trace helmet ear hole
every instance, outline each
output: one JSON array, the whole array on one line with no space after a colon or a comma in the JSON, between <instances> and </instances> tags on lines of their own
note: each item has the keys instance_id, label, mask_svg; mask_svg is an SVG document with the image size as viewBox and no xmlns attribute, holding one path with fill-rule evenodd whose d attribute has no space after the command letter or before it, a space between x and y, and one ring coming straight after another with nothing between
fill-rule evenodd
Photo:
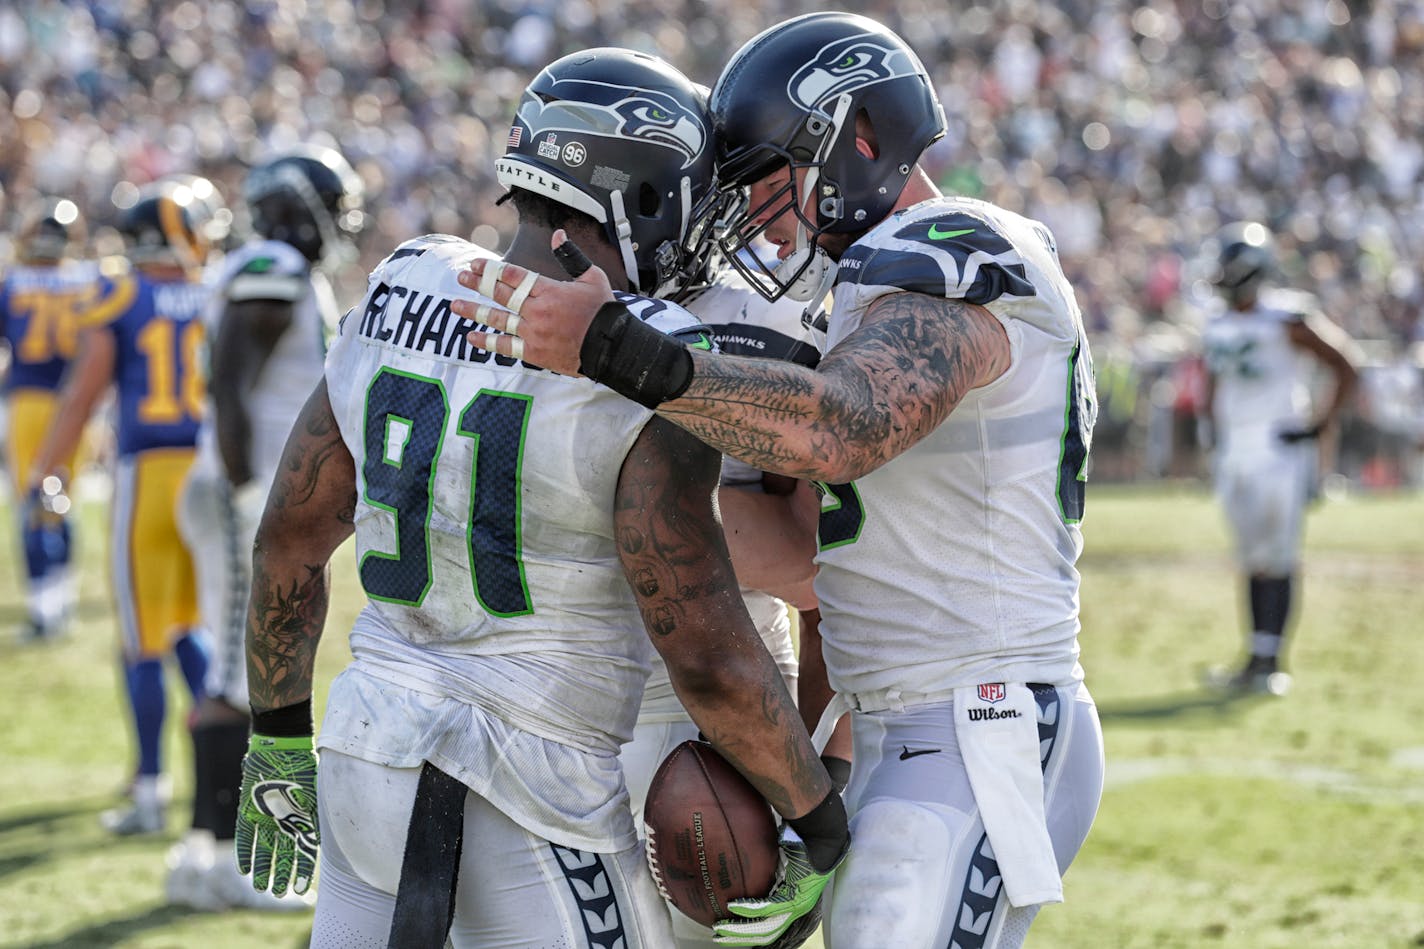
<instances>
[{"instance_id":1,"label":"helmet ear hole","mask_svg":"<svg viewBox=\"0 0 1424 949\"><path fill-rule=\"evenodd\" d=\"M855 146L859 154L866 159L873 161L880 157L880 148L878 139L869 114L866 109L860 108L855 115L854 133L856 137Z\"/></svg>"},{"instance_id":2,"label":"helmet ear hole","mask_svg":"<svg viewBox=\"0 0 1424 949\"><path fill-rule=\"evenodd\" d=\"M650 183L644 180L639 188L638 212L642 217L655 218L660 216L662 206L661 193Z\"/></svg>"}]
</instances>

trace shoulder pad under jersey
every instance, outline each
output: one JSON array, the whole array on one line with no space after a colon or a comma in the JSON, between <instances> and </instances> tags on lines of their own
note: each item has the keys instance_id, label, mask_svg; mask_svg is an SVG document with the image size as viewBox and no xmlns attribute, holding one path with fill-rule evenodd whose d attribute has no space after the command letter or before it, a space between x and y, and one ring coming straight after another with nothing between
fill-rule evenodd
<instances>
[{"instance_id":1,"label":"shoulder pad under jersey","mask_svg":"<svg viewBox=\"0 0 1424 949\"><path fill-rule=\"evenodd\" d=\"M960 210L947 209L938 212L889 218L846 251L840 261L837 285L849 283L918 293L984 305L1005 296L1030 297L1036 294L1020 255L1011 242L985 220Z\"/></svg>"},{"instance_id":2,"label":"shoulder pad under jersey","mask_svg":"<svg viewBox=\"0 0 1424 949\"><path fill-rule=\"evenodd\" d=\"M697 349L716 350L710 329L692 313L676 303L615 291L614 298L625 306L633 315L649 325Z\"/></svg>"}]
</instances>

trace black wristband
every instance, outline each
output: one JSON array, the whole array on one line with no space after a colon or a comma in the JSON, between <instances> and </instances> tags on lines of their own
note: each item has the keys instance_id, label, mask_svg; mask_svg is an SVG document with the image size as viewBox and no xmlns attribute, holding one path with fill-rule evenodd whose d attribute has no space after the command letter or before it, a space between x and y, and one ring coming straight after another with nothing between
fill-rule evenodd
<instances>
[{"instance_id":1,"label":"black wristband","mask_svg":"<svg viewBox=\"0 0 1424 949\"><path fill-rule=\"evenodd\" d=\"M834 867L849 845L848 818L841 796L833 789L822 802L802 817L786 820L786 824L792 828L805 844L809 861L817 872L823 873Z\"/></svg>"},{"instance_id":2,"label":"black wristband","mask_svg":"<svg viewBox=\"0 0 1424 949\"><path fill-rule=\"evenodd\" d=\"M848 784L852 768L851 762L843 758L829 755L821 755L821 761L831 778L833 787L838 793L843 792Z\"/></svg>"},{"instance_id":3,"label":"black wristband","mask_svg":"<svg viewBox=\"0 0 1424 949\"><path fill-rule=\"evenodd\" d=\"M292 705L265 711L252 710L253 729L254 733L270 737L304 737L313 735L312 702L309 698Z\"/></svg>"},{"instance_id":4,"label":"black wristband","mask_svg":"<svg viewBox=\"0 0 1424 949\"><path fill-rule=\"evenodd\" d=\"M651 410L685 392L691 381L693 372L692 356L685 345L639 320L621 303L614 301L603 305L593 319L581 344L579 372Z\"/></svg>"}]
</instances>

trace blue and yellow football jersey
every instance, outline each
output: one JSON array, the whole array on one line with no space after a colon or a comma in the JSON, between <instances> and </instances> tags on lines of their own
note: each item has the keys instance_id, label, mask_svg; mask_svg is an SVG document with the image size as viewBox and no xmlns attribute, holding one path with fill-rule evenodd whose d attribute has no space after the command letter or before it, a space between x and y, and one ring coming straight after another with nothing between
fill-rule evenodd
<instances>
[{"instance_id":1,"label":"blue and yellow football jersey","mask_svg":"<svg viewBox=\"0 0 1424 949\"><path fill-rule=\"evenodd\" d=\"M121 309L105 306L84 314L83 326L112 334L115 342L114 380L117 394L116 441L120 457L158 448L194 446L205 396L204 353L204 328L201 315L209 291L203 284L184 281L160 281L132 272L104 278L109 288L104 298L130 301Z\"/></svg>"},{"instance_id":2,"label":"blue and yellow football jersey","mask_svg":"<svg viewBox=\"0 0 1424 949\"><path fill-rule=\"evenodd\" d=\"M73 262L47 266L17 265L8 270L0 284L0 337L7 342L11 352L11 365L4 391L29 389L53 392L59 387L65 368L76 353L81 320L106 320L127 301L112 295L121 287L103 282L93 262Z\"/></svg>"}]
</instances>

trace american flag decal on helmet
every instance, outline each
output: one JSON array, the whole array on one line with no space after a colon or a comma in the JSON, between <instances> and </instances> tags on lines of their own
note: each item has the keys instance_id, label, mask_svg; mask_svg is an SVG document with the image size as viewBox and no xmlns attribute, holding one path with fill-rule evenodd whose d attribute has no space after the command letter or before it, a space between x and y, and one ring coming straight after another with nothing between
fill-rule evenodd
<instances>
[{"instance_id":1,"label":"american flag decal on helmet","mask_svg":"<svg viewBox=\"0 0 1424 949\"><path fill-rule=\"evenodd\" d=\"M512 126L509 132L507 142L507 149L513 149L518 147L522 140L523 126L517 124Z\"/></svg>"},{"instance_id":2,"label":"american flag decal on helmet","mask_svg":"<svg viewBox=\"0 0 1424 949\"><path fill-rule=\"evenodd\" d=\"M978 696L983 701L994 703L1001 701L1005 696L1005 688L1003 683L978 684Z\"/></svg>"}]
</instances>

